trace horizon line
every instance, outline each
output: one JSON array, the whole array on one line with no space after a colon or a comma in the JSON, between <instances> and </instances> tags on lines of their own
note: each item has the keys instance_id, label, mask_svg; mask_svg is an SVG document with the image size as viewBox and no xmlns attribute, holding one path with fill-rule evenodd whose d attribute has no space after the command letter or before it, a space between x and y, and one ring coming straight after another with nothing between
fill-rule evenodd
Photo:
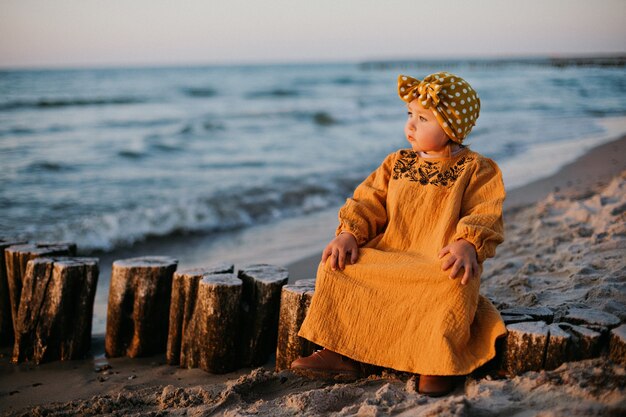
<instances>
[{"instance_id":1,"label":"horizon line","mask_svg":"<svg viewBox=\"0 0 626 417\"><path fill-rule=\"evenodd\" d=\"M13 65L0 63L0 71L20 71L75 70L124 69L199 68L205 67L283 66L345 64L372 65L389 63L404 64L411 64L447 61L455 62L488 61L501 61L506 62L544 60L560 61L575 60L585 61L607 59L618 60L622 67L626 62L626 51L614 52L528 54L503 54L460 56L395 57L366 58L362 59L345 59L341 60L324 58L316 59L296 59L257 61L240 61L236 60L216 62L198 61L192 61L176 63L160 62L130 63L86 63Z\"/></svg>"}]
</instances>

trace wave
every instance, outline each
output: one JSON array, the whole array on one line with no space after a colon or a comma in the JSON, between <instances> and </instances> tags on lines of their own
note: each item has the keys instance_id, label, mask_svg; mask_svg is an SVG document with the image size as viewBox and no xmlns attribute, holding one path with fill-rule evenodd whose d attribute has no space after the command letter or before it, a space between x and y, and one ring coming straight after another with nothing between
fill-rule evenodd
<instances>
[{"instance_id":1,"label":"wave","mask_svg":"<svg viewBox=\"0 0 626 417\"><path fill-rule=\"evenodd\" d=\"M31 172L35 171L50 172L64 172L73 171L77 168L63 163L52 161L43 160L41 161L36 161L31 163L25 167L21 169L21 172Z\"/></svg>"},{"instance_id":2,"label":"wave","mask_svg":"<svg viewBox=\"0 0 626 417\"><path fill-rule=\"evenodd\" d=\"M21 237L31 240L75 241L81 250L88 251L102 250L108 251L154 237L161 237L197 233L210 234L240 229L284 218L303 215L338 205L349 195L362 178L355 176L334 181L324 181L305 183L292 179L277 180L274 184L241 190L232 190L189 199L182 199L160 204L148 204L144 207L88 216L75 220L49 225L47 230L38 230Z\"/></svg>"},{"instance_id":3,"label":"wave","mask_svg":"<svg viewBox=\"0 0 626 417\"><path fill-rule=\"evenodd\" d=\"M343 76L335 78L335 79L331 82L337 85L363 85L370 84L370 81L368 79L351 77L352 76Z\"/></svg>"},{"instance_id":4,"label":"wave","mask_svg":"<svg viewBox=\"0 0 626 417\"><path fill-rule=\"evenodd\" d=\"M199 97L204 98L213 97L218 94L217 90L207 87L184 87L179 90L189 97Z\"/></svg>"},{"instance_id":5,"label":"wave","mask_svg":"<svg viewBox=\"0 0 626 417\"><path fill-rule=\"evenodd\" d=\"M110 120L102 122L101 126L109 128L124 128L147 127L152 127L165 126L175 124L180 122L180 119L166 118L158 118L160 119L140 120Z\"/></svg>"},{"instance_id":6,"label":"wave","mask_svg":"<svg viewBox=\"0 0 626 417\"><path fill-rule=\"evenodd\" d=\"M147 100L134 97L123 97L97 98L79 98L57 99L20 100L12 101L4 103L0 103L0 111L16 110L23 109L49 109L69 107L95 106L136 104L145 103Z\"/></svg>"},{"instance_id":7,"label":"wave","mask_svg":"<svg viewBox=\"0 0 626 417\"><path fill-rule=\"evenodd\" d=\"M258 168L263 167L269 165L266 162L259 160L255 161L240 161L235 163L227 162L217 162L207 163L200 165L200 169L229 169L252 168Z\"/></svg>"},{"instance_id":8,"label":"wave","mask_svg":"<svg viewBox=\"0 0 626 417\"><path fill-rule=\"evenodd\" d=\"M118 156L120 156L124 158L131 159L133 160L140 159L146 156L144 152L129 149L126 149L118 151Z\"/></svg>"},{"instance_id":9,"label":"wave","mask_svg":"<svg viewBox=\"0 0 626 417\"><path fill-rule=\"evenodd\" d=\"M72 127L68 126L58 125L54 125L40 129L34 128L18 126L5 129L0 129L0 137L5 136L24 136L43 133L55 133L71 131Z\"/></svg>"},{"instance_id":10,"label":"wave","mask_svg":"<svg viewBox=\"0 0 626 417\"><path fill-rule=\"evenodd\" d=\"M279 98L296 97L301 94L296 90L288 89L280 89L276 89L259 91L249 93L245 96L248 98Z\"/></svg>"},{"instance_id":11,"label":"wave","mask_svg":"<svg viewBox=\"0 0 626 417\"><path fill-rule=\"evenodd\" d=\"M290 110L286 111L266 111L244 112L229 115L228 118L233 120L242 119L288 119L294 119L301 122L312 122L317 125L324 126L334 125L339 123L338 119L326 111L309 111ZM223 129L223 126L214 122L208 122L211 129L209 130Z\"/></svg>"},{"instance_id":12,"label":"wave","mask_svg":"<svg viewBox=\"0 0 626 417\"><path fill-rule=\"evenodd\" d=\"M312 118L315 124L322 126L327 126L337 124L337 120L331 116L331 115L326 112L320 111L320 112L313 113Z\"/></svg>"},{"instance_id":13,"label":"wave","mask_svg":"<svg viewBox=\"0 0 626 417\"><path fill-rule=\"evenodd\" d=\"M190 122L181 127L178 133L181 135L200 134L212 131L224 130L225 128L224 124L218 121L212 120L203 120L205 121L194 122Z\"/></svg>"}]
</instances>

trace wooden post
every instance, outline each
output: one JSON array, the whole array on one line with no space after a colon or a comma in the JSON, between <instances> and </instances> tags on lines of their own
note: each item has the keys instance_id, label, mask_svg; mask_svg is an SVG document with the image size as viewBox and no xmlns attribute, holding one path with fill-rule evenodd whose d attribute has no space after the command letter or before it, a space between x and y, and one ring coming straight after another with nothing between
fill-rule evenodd
<instances>
[{"instance_id":1,"label":"wooden post","mask_svg":"<svg viewBox=\"0 0 626 417\"><path fill-rule=\"evenodd\" d=\"M291 364L295 359L312 354L318 346L297 335L308 311L315 288L315 279L305 279L296 281L293 285L287 285L282 288L278 330L278 338L276 354L276 372L289 368Z\"/></svg>"},{"instance_id":2,"label":"wooden post","mask_svg":"<svg viewBox=\"0 0 626 417\"><path fill-rule=\"evenodd\" d=\"M613 329L610 334L609 351L609 358L616 363L626 365L626 324L622 324L622 325L618 327Z\"/></svg>"},{"instance_id":3,"label":"wooden post","mask_svg":"<svg viewBox=\"0 0 626 417\"><path fill-rule=\"evenodd\" d=\"M549 334L549 330L546 323L541 321L516 323L506 326L508 333L505 339L502 358L502 367L509 375L516 375L530 370L534 371L538 371L543 368Z\"/></svg>"},{"instance_id":4,"label":"wooden post","mask_svg":"<svg viewBox=\"0 0 626 417\"><path fill-rule=\"evenodd\" d=\"M0 346L6 346L11 344L14 339L14 333L12 320L11 305L10 300L4 251L7 247L26 243L26 242L8 239L0 238Z\"/></svg>"},{"instance_id":5,"label":"wooden post","mask_svg":"<svg viewBox=\"0 0 626 417\"><path fill-rule=\"evenodd\" d=\"M243 281L242 298L242 327L240 347L241 351L240 357L242 366L256 366L264 364L275 350L276 346L281 290L288 280L288 271L284 268L272 265L261 264L247 266L238 272L238 277Z\"/></svg>"},{"instance_id":6,"label":"wooden post","mask_svg":"<svg viewBox=\"0 0 626 417\"><path fill-rule=\"evenodd\" d=\"M548 344L545 355L545 360L543 368L547 370L552 370L558 368L563 363L570 360L570 352L572 349L572 336L566 331L561 328L558 323L553 323L548 326L549 334Z\"/></svg>"},{"instance_id":7,"label":"wooden post","mask_svg":"<svg viewBox=\"0 0 626 417\"><path fill-rule=\"evenodd\" d=\"M99 271L97 258L37 258L28 262L26 267L15 328L15 340L12 358L14 364L30 359L37 364L48 361L84 358L90 349L93 311L93 306Z\"/></svg>"},{"instance_id":8,"label":"wooden post","mask_svg":"<svg viewBox=\"0 0 626 417\"><path fill-rule=\"evenodd\" d=\"M201 279L206 275L228 273L232 274L234 271L234 265L230 264L222 264L211 267L190 269L175 272L173 276L171 302L169 316L169 326L166 357L168 365L176 365L180 364L180 359L181 345L182 341L196 304L198 285Z\"/></svg>"},{"instance_id":9,"label":"wooden post","mask_svg":"<svg viewBox=\"0 0 626 417\"><path fill-rule=\"evenodd\" d=\"M13 324L17 319L17 315L21 296L22 282L28 261L39 257L60 256L76 256L76 245L73 243L35 243L10 246L4 250L6 265L7 279L11 312L11 317Z\"/></svg>"},{"instance_id":10,"label":"wooden post","mask_svg":"<svg viewBox=\"0 0 626 417\"><path fill-rule=\"evenodd\" d=\"M105 352L108 357L128 356L132 358L140 356L147 356L165 351L167 342L168 322L172 283L172 277L177 265L177 260L172 258L157 256L153 257L141 257L115 261L112 267L108 305L105 341Z\"/></svg>"},{"instance_id":11,"label":"wooden post","mask_svg":"<svg viewBox=\"0 0 626 417\"><path fill-rule=\"evenodd\" d=\"M242 281L233 274L207 274L202 277L198 284L196 301L182 338L180 361L181 367L191 368L199 367L208 372L215 373L225 373L238 369L239 363L237 356L237 336L239 325L240 304L242 291Z\"/></svg>"}]
</instances>

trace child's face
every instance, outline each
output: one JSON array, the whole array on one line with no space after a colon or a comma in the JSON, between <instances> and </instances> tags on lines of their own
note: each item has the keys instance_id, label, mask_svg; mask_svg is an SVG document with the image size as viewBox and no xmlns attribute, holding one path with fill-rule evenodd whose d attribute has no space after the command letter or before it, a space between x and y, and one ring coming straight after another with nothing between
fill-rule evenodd
<instances>
[{"instance_id":1,"label":"child's face","mask_svg":"<svg viewBox=\"0 0 626 417\"><path fill-rule=\"evenodd\" d=\"M444 151L449 141L449 139L445 132L441 127L430 109L424 109L418 100L413 100L408 105L408 118L405 127L405 135L413 150L436 154Z\"/></svg>"}]
</instances>

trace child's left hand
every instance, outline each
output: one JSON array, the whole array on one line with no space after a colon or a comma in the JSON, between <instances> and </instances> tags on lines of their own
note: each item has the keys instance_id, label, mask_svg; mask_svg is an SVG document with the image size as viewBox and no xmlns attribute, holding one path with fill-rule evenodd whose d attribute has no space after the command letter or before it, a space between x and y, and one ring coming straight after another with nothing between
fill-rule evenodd
<instances>
[{"instance_id":1,"label":"child's left hand","mask_svg":"<svg viewBox=\"0 0 626 417\"><path fill-rule=\"evenodd\" d=\"M449 277L455 279L461 268L464 268L464 273L460 283L463 285L467 284L470 278L477 276L479 269L476 250L473 244L468 241L463 239L460 239L443 248L439 253L439 257L440 259L447 254L451 254L442 264L442 270L446 271L452 267Z\"/></svg>"}]
</instances>

